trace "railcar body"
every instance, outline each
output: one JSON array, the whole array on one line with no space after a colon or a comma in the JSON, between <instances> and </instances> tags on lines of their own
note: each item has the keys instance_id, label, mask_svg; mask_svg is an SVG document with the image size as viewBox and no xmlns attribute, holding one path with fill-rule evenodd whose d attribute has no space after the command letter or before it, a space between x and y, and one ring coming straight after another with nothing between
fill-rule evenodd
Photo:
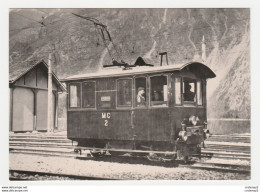
<instances>
[{"instance_id":1,"label":"railcar body","mask_svg":"<svg viewBox=\"0 0 260 192\"><path fill-rule=\"evenodd\" d=\"M134 151L172 152L180 157L186 158L193 154L200 153L200 145L204 141L207 131L207 115L206 110L207 106L206 93L207 79L215 77L215 75L211 69L202 63L196 62L191 62L181 65L172 65L152 67L143 66L137 67L128 70L116 69L118 70L107 69L100 72L73 76L63 80L66 82L68 91L67 110L67 134L69 139L77 141L79 147L84 147L97 148L107 150L112 153L113 149L120 149Z\"/></svg>"}]
</instances>

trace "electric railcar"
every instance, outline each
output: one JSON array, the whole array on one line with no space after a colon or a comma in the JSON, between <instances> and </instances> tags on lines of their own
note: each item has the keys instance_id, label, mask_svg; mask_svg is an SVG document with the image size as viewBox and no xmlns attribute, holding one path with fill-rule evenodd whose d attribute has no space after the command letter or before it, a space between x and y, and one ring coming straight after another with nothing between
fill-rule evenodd
<instances>
[{"instance_id":1,"label":"electric railcar","mask_svg":"<svg viewBox=\"0 0 260 192\"><path fill-rule=\"evenodd\" d=\"M179 158L187 161L189 156L196 154L200 156L201 146L209 132L207 128L207 106L206 93L207 79L216 77L214 72L207 66L199 62L190 62L182 65L150 66L138 66L138 62L145 63L144 59L139 57L136 62L136 66L128 70L116 69L105 69L100 72L72 76L65 79L68 90L67 109L67 134L68 138L78 143L76 150L90 149L92 154L101 154L105 152L112 154L124 153L139 154L152 154L158 156L171 156L171 158Z\"/></svg>"}]
</instances>

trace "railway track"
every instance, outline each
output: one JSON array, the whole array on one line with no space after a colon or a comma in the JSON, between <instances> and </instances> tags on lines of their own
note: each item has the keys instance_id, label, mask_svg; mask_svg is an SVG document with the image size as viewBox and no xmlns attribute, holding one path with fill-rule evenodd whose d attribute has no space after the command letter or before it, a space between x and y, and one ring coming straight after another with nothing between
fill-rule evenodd
<instances>
[{"instance_id":1,"label":"railway track","mask_svg":"<svg viewBox=\"0 0 260 192\"><path fill-rule=\"evenodd\" d=\"M55 157L70 158L74 158L88 160L93 160L93 157L91 157L90 153L86 152L81 155L74 152L74 148L77 144L75 142L73 147L71 140L66 139L66 136L43 136L21 135L17 136L10 136L9 143L9 149L10 153L21 154L33 155L49 157L51 156ZM205 142L206 148L202 149L202 158L205 159L209 158L214 159L219 159L224 161L227 160L237 160L250 161L250 143L248 143L248 137L242 138L237 143L233 142L222 142L220 136L216 136L214 140L210 140ZM181 162L176 161L175 166L171 163L152 162L146 163L149 161L142 159L129 159L129 157L119 157L119 159L115 158L107 157L99 159L94 159L96 160L112 162L135 163L154 165L170 166L171 167L177 166L189 168L194 169L198 169L212 171L224 172L237 173L246 175L250 175L250 166L246 165L235 165L228 163L214 163L199 161L197 161L188 165L185 165ZM22 178L14 178L10 176L10 180L24 179ZM92 178L76 178L74 179L81 180L83 179L88 180ZM70 176L65 178L70 179Z\"/></svg>"},{"instance_id":2,"label":"railway track","mask_svg":"<svg viewBox=\"0 0 260 192\"><path fill-rule=\"evenodd\" d=\"M73 147L67 147L59 148L52 146L39 146L31 145L27 145L25 146L10 146L8 150L12 153L19 153L36 154L45 156L49 155L50 156L58 156L71 157L75 157L80 156L73 151ZM209 158L228 159L235 159L246 160L250 160L250 154L246 153L226 152L215 151L207 150L202 150L202 158ZM89 155L85 153L81 156L87 155Z\"/></svg>"},{"instance_id":3,"label":"railway track","mask_svg":"<svg viewBox=\"0 0 260 192\"><path fill-rule=\"evenodd\" d=\"M26 152L42 152L51 155L50 153L54 154L61 153L68 156L73 156L72 152L76 144L75 142L73 147L73 143L64 136L43 136L21 135L15 135L10 137L9 142L9 148L11 152L17 151L15 152L21 151ZM243 136L236 136L239 138L245 140L241 140L237 143L231 142L223 142L220 140L224 137L225 138L228 136L213 136L214 141L210 140L205 142L206 148L202 149L202 157L210 158L227 159L231 159L250 160L250 143L247 141L251 138L247 136L241 137ZM234 138L229 136L231 139ZM218 139L216 142L216 138Z\"/></svg>"},{"instance_id":4,"label":"railway track","mask_svg":"<svg viewBox=\"0 0 260 192\"><path fill-rule=\"evenodd\" d=\"M229 136L225 135L212 135L211 137L206 140L209 141L215 141L228 142L243 143L250 143L251 141L251 140L250 136L246 135L233 135Z\"/></svg>"},{"instance_id":5,"label":"railway track","mask_svg":"<svg viewBox=\"0 0 260 192\"><path fill-rule=\"evenodd\" d=\"M159 161L152 162L143 157L126 157L122 156L120 157L108 157L110 156L98 158L93 159L92 157L81 156L71 155L72 156L61 154L51 154L39 152L32 152L24 151L23 154L50 157L50 155L53 156L64 158L74 158L86 161L100 161L112 163L116 163L139 164L156 166L171 167L171 168L178 167L211 171L227 173L237 173L246 175L250 175L250 166L246 165L237 165L226 163L218 163L202 162L192 161L188 164L183 164L183 161L178 160L174 161L158 162ZM39 175L51 176L66 177L65 179L69 179L88 180L99 180L99 178L78 177L74 176L63 175L55 174L40 173ZM23 178L27 178L27 175L18 178L19 179ZM10 178L10 179L15 180L17 180L17 178ZM38 174L36 172L35 175L37 175ZM22 152L18 152L16 153L20 153ZM106 178L101 178L104 179Z\"/></svg>"},{"instance_id":6,"label":"railway track","mask_svg":"<svg viewBox=\"0 0 260 192\"><path fill-rule=\"evenodd\" d=\"M210 171L227 172L232 173L236 173L250 175L251 171L249 166L245 166L237 165L217 163L196 163L190 166L186 166L186 165L183 167L187 167L193 169L201 169Z\"/></svg>"},{"instance_id":7,"label":"railway track","mask_svg":"<svg viewBox=\"0 0 260 192\"><path fill-rule=\"evenodd\" d=\"M117 180L115 179L101 177L91 176L84 176L78 175L64 174L50 173L33 171L21 170L9 170L9 180L16 181L35 180L49 180L47 179L56 180Z\"/></svg>"}]
</instances>

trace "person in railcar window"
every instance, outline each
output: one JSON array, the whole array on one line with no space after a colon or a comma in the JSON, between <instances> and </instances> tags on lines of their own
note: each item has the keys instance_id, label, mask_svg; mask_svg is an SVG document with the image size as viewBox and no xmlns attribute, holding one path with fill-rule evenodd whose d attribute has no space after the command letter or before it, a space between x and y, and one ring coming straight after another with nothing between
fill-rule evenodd
<instances>
[{"instance_id":1,"label":"person in railcar window","mask_svg":"<svg viewBox=\"0 0 260 192\"><path fill-rule=\"evenodd\" d=\"M151 102L151 106L167 106L168 96L168 91L167 76L163 76L159 75L161 76L155 76L151 77L151 96L150 94Z\"/></svg>"},{"instance_id":2,"label":"person in railcar window","mask_svg":"<svg viewBox=\"0 0 260 192\"><path fill-rule=\"evenodd\" d=\"M145 107L146 105L147 98L146 95L146 78L144 77L139 77L135 78L135 106L138 107Z\"/></svg>"},{"instance_id":3,"label":"person in railcar window","mask_svg":"<svg viewBox=\"0 0 260 192\"><path fill-rule=\"evenodd\" d=\"M191 91L191 87L192 88L190 84L186 84L185 87L185 91L183 95L184 97L184 101L194 101L195 93Z\"/></svg>"},{"instance_id":4,"label":"person in railcar window","mask_svg":"<svg viewBox=\"0 0 260 192\"><path fill-rule=\"evenodd\" d=\"M143 87L139 87L138 90L137 97L137 101L136 99L137 103L137 106L145 106L145 99L144 94L145 96L145 91Z\"/></svg>"},{"instance_id":5,"label":"person in railcar window","mask_svg":"<svg viewBox=\"0 0 260 192\"><path fill-rule=\"evenodd\" d=\"M154 90L153 97L153 101L163 101L162 95L161 91L156 90L155 92Z\"/></svg>"}]
</instances>

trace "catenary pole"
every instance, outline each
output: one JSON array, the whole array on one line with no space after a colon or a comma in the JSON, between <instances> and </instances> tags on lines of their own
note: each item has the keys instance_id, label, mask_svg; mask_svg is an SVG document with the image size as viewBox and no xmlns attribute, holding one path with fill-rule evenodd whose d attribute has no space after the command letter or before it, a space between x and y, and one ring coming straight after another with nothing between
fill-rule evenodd
<instances>
[{"instance_id":1,"label":"catenary pole","mask_svg":"<svg viewBox=\"0 0 260 192\"><path fill-rule=\"evenodd\" d=\"M203 34L202 43L202 56L201 59L202 57L202 62L206 63L206 45L204 36Z\"/></svg>"},{"instance_id":2,"label":"catenary pole","mask_svg":"<svg viewBox=\"0 0 260 192\"><path fill-rule=\"evenodd\" d=\"M48 103L47 120L47 132L52 132L53 130L52 112L52 56L50 52L48 62Z\"/></svg>"}]
</instances>

